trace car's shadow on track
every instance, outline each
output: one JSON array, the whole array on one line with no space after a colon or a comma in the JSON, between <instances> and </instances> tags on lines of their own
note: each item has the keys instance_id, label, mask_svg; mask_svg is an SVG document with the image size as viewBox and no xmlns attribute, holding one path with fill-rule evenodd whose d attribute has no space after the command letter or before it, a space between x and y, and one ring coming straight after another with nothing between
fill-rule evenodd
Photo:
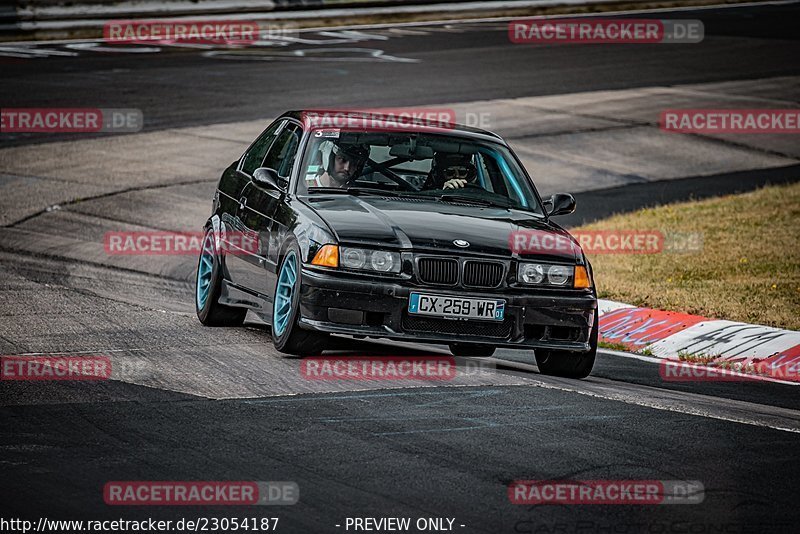
<instances>
[{"instance_id":1,"label":"car's shadow on track","mask_svg":"<svg viewBox=\"0 0 800 534\"><path fill-rule=\"evenodd\" d=\"M361 339L345 336L331 335L324 350L320 355L295 356L278 353L279 357L290 360L300 360L300 365L308 369L309 361L326 361L334 365L343 366L349 364L352 368L357 365L363 367L365 362L377 362L377 366L372 368L375 373L392 372L391 367L385 367L390 363L407 365L413 363L434 364L438 366L433 375L423 377L424 380L441 380L443 386L457 378L456 384L462 385L462 379L470 378L490 379L501 374L510 375L534 376L539 373L534 366L519 366L517 362L509 361L505 365L502 359L494 358L452 356L446 345L415 344L384 339ZM266 343L271 344L271 327L265 323L249 321L244 324L249 329L258 331L264 334ZM388 380L394 378L413 380L420 376L375 376L365 377L359 374L358 376L338 377L343 379ZM335 379L331 376L326 378Z\"/></svg>"},{"instance_id":2,"label":"car's shadow on track","mask_svg":"<svg viewBox=\"0 0 800 534\"><path fill-rule=\"evenodd\" d=\"M432 350L425 346L413 347L408 343L398 343L387 340L358 339L351 337L331 335L322 355L361 356L429 356L434 354L438 356L450 354L444 345L440 348ZM244 326L249 329L262 332L266 343L271 343L271 326L258 320L252 321L249 316ZM291 355L283 355L291 358Z\"/></svg>"}]
</instances>

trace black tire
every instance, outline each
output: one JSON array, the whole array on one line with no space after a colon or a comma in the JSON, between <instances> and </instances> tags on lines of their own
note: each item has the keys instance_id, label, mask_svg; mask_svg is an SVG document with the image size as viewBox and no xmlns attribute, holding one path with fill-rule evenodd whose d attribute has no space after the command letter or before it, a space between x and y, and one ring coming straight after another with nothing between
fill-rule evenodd
<instances>
[{"instance_id":1,"label":"black tire","mask_svg":"<svg viewBox=\"0 0 800 534\"><path fill-rule=\"evenodd\" d=\"M490 345L474 344L451 343L449 346L451 352L454 356L463 357L489 357L493 355L496 349L496 347Z\"/></svg>"},{"instance_id":2,"label":"black tire","mask_svg":"<svg viewBox=\"0 0 800 534\"><path fill-rule=\"evenodd\" d=\"M582 379L590 375L596 358L599 330L597 309L595 311L594 324L590 334L590 350L582 353L552 350L535 350L535 356L538 368L542 374L570 378Z\"/></svg>"},{"instance_id":3,"label":"black tire","mask_svg":"<svg viewBox=\"0 0 800 534\"><path fill-rule=\"evenodd\" d=\"M300 250L295 241L286 246L279 263L278 276L273 303L272 337L275 348L282 353L296 356L313 355L321 354L329 338L328 334L302 329L299 325L299 312L300 290L302 279L302 274ZM294 256L296 263L296 274L293 290L291 294L291 311L284 327L281 331L277 320L276 308L282 273L286 263Z\"/></svg>"},{"instance_id":4,"label":"black tire","mask_svg":"<svg viewBox=\"0 0 800 534\"><path fill-rule=\"evenodd\" d=\"M246 309L222 305L218 301L222 284L222 271L214 237L213 230L209 228L204 237L195 278L195 301L197 317L204 326L239 326L243 324L247 311ZM204 253L208 244L211 248L210 253L212 264L210 275L210 279L207 279L207 293L201 308L200 290L198 286L201 282L200 271L204 263Z\"/></svg>"}]
</instances>

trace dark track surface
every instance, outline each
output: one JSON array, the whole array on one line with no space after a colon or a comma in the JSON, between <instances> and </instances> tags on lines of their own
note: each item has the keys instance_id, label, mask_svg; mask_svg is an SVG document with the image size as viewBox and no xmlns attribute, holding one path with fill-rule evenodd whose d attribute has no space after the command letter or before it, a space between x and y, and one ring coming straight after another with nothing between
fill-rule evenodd
<instances>
[{"instance_id":1,"label":"dark track surface","mask_svg":"<svg viewBox=\"0 0 800 534\"><path fill-rule=\"evenodd\" d=\"M468 101L653 86L784 76L800 73L800 48L795 23L800 11L797 4L757 8L666 12L645 17L702 19L705 26L705 41L695 45L584 45L548 46L511 44L501 22L492 31L483 31L477 23L464 32L437 31L426 35L403 35L381 40L325 45L324 49L351 48L379 49L392 56L423 60L419 63L387 61L316 62L279 56L269 61L225 60L203 57L201 51L169 48L155 54L124 54L81 52L78 58L54 57L31 60L0 57L4 78L13 82L0 85L0 101L4 107L51 107L140 108L144 113L146 130L274 117L286 110L321 107L366 107L417 106ZM320 46L295 45L267 50L285 55L301 48L312 52ZM369 54L351 53L361 59ZM246 48L244 54L257 52Z\"/></svg>"},{"instance_id":2,"label":"dark track surface","mask_svg":"<svg viewBox=\"0 0 800 534\"><path fill-rule=\"evenodd\" d=\"M163 373L164 389L120 382L62 384L0 382L0 517L68 519L240 517L280 517L278 532L308 534L340 532L347 517L455 517L458 533L708 533L791 532L797 530L800 433L651 406L661 394L701 395L721 411L745 401L768 409L800 410L797 387L770 383L664 383L653 363L602 354L582 394L533 371L499 368L497 384L456 387L385 389L247 397L234 393L214 399L203 396L199 387L232 378L255 389L300 382L296 361L278 360L266 328L251 322L246 329L201 328L193 314L192 289L186 278L171 271L137 273L64 256L43 246L36 254L1 248L0 343L3 353L116 350L134 355L147 353ZM664 18L702 18L707 40L691 49L681 46L512 46L503 31L434 32L332 47L378 48L397 57L423 59L420 63L368 62L235 61L207 58L197 51L171 50L149 55L82 53L75 57L26 60L0 57L2 107L122 107L143 109L148 130L272 117L288 108L323 106L381 106L418 105L800 74L797 5L660 14ZM102 486L110 480L293 480L300 485L300 503L292 507L208 508L110 507L103 504ZM505 493L512 479L698 479L705 485L706 501L694 506L513 506ZM578 194L578 213L562 222L570 225L647 205L753 189L761 184L797 181L795 167L652 183ZM59 225L71 224L100 236L104 228L89 226L96 211L121 218L143 197L118 195L63 210L64 220L42 218L43 231L59 238ZM384 353L418 355L430 352L348 340L336 348L350 355ZM213 187L211 182L168 192L186 203L206 206ZM603 384L631 394L625 401L591 395L590 388ZM162 213L165 227L175 227L182 214ZM17 137L8 144L40 143L42 138ZM194 260L188 257L176 272L190 273ZM162 206L156 202L141 211L157 213Z\"/></svg>"},{"instance_id":3,"label":"dark track surface","mask_svg":"<svg viewBox=\"0 0 800 534\"><path fill-rule=\"evenodd\" d=\"M706 532L768 532L789 532L799 517L793 494L797 439L785 432L655 410L540 388L490 387L320 395L236 401L154 401L3 408L5 459L2 499L6 510L33 517L82 518L281 517L284 532L336 532L346 517L456 517L457 532L540 532L562 523L566 532L585 532L587 520L616 529L649 523L679 532L689 522ZM103 503L100 489L112 473L115 480L294 480L301 486L301 502L290 508L212 508L204 509L110 508ZM707 492L704 504L692 506L513 506L506 497L506 484L517 479L702 479ZM13 435L30 437L21 451L7 433L13 424ZM26 449L36 451L35 462Z\"/></svg>"},{"instance_id":4,"label":"dark track surface","mask_svg":"<svg viewBox=\"0 0 800 534\"><path fill-rule=\"evenodd\" d=\"M755 171L744 171L666 181L635 184L574 194L578 207L574 213L559 219L558 223L566 227L575 227L608 217L615 214L629 212L648 207L691 200L699 200L717 196L747 192L769 184L774 185L793 183L800 180L800 165Z\"/></svg>"}]
</instances>

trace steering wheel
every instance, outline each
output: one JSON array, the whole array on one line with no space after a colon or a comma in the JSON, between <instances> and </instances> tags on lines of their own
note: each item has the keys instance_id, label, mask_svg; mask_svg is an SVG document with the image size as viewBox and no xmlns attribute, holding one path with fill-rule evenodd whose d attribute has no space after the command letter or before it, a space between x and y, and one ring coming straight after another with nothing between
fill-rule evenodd
<instances>
[{"instance_id":1,"label":"steering wheel","mask_svg":"<svg viewBox=\"0 0 800 534\"><path fill-rule=\"evenodd\" d=\"M368 173L379 172L400 185L404 187L407 192L416 191L416 188L409 182L389 169L388 165L392 160L385 162L379 164L370 159L365 163L365 168L359 176L363 176Z\"/></svg>"},{"instance_id":2,"label":"steering wheel","mask_svg":"<svg viewBox=\"0 0 800 534\"><path fill-rule=\"evenodd\" d=\"M469 188L472 189L478 189L484 191L486 191L483 187L477 184L467 182L464 186L456 188L451 188L445 189L443 188L444 191L451 192L457 191Z\"/></svg>"}]
</instances>

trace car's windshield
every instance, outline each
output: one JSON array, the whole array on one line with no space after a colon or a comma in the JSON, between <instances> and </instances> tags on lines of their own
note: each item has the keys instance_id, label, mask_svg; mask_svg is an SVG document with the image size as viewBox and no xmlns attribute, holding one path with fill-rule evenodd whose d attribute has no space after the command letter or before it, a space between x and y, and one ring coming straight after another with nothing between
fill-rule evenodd
<instances>
[{"instance_id":1,"label":"car's windshield","mask_svg":"<svg viewBox=\"0 0 800 534\"><path fill-rule=\"evenodd\" d=\"M345 194L382 194L386 196L429 198L433 200L479 206L493 206L525 210L539 214L543 212L528 178L508 149L500 144L447 135L400 132L381 133L332 129L313 129L304 155L296 194L305 195L340 193Z\"/></svg>"}]
</instances>

